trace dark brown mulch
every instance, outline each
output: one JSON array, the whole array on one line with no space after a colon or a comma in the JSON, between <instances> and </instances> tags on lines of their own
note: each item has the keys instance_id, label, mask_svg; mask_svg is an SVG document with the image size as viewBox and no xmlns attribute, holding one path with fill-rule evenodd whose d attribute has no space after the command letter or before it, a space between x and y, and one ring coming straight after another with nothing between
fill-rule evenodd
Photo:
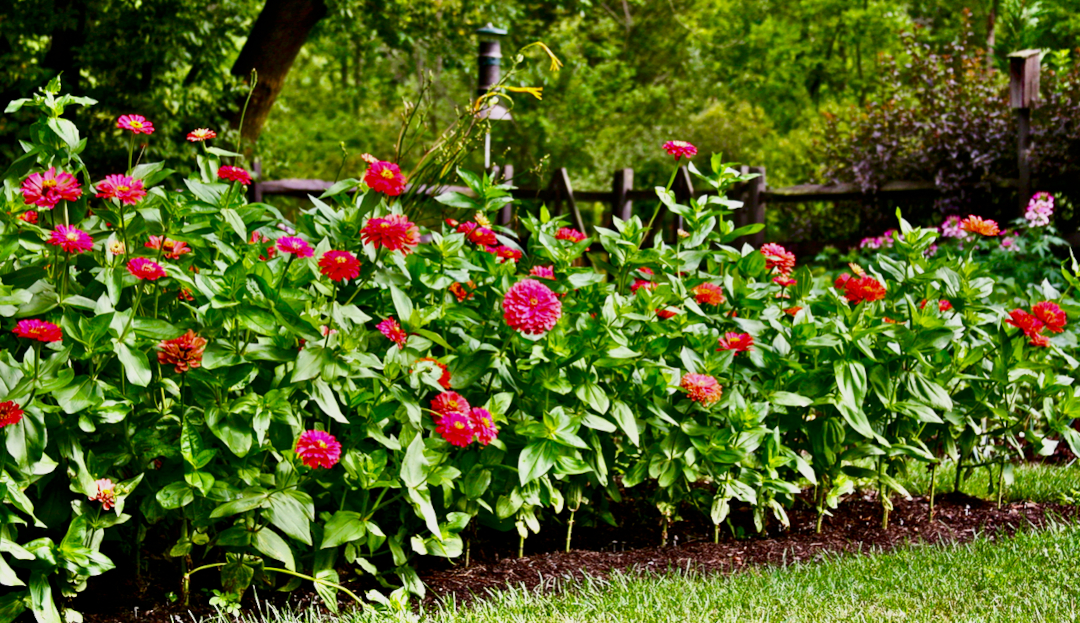
<instances>
[{"instance_id":1,"label":"dark brown mulch","mask_svg":"<svg viewBox=\"0 0 1080 623\"><path fill-rule=\"evenodd\" d=\"M451 597L464 602L511 584L532 588L556 578L605 577L615 571L639 573L691 570L706 573L730 573L751 565L815 561L827 552L865 552L890 550L913 542L958 543L982 536L1010 535L1025 527L1041 527L1051 520L1080 522L1080 507L1055 504L1015 503L998 508L990 502L963 495L948 494L937 499L934 522L929 521L927 499L896 500L888 530L881 530L881 506L873 496L851 496L824 523L821 535L814 532L815 511L804 503L790 511L791 529L784 530L774 522L763 536L736 539L726 529L717 544L712 542L712 526L700 518L676 523L670 533L672 545L659 548L660 528L639 503L613 509L625 524L620 529L601 525L575 528L573 545L577 548L567 553L561 551L565 534L558 525L546 525L540 535L531 537L526 544L527 557L515 558L517 534L480 529L478 533L490 536L484 541L473 536L472 563L468 566L427 558L419 573L428 588L428 601ZM91 580L89 588L70 605L84 613L86 623L125 621L144 623L174 623L177 616L185 621L212 614L209 589L219 587L216 571L195 576L190 607L165 601L164 594L176 590L175 568L162 566L157 573L144 574L142 585L123 575L123 568ZM288 595L260 590L260 598L280 606L321 608L321 601L307 585ZM356 575L343 575L345 586L360 594L377 585L349 580ZM749 526L746 511L734 513L737 525ZM244 605L254 604L250 590Z\"/></svg>"}]
</instances>

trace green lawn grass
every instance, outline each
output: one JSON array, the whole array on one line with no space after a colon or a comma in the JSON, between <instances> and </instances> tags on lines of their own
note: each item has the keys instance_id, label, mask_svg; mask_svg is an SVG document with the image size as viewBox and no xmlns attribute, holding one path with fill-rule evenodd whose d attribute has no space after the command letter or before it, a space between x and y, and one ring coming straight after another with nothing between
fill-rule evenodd
<instances>
[{"instance_id":1,"label":"green lawn grass","mask_svg":"<svg viewBox=\"0 0 1080 623\"><path fill-rule=\"evenodd\" d=\"M1075 462L1065 465L1039 464L1025 464L1014 467L1014 482L1005 486L1002 498L1005 502L1021 501L1070 503L1080 498L1080 464ZM992 472L984 467L976 468L974 472L966 477L961 487L961 492L977 497L996 500L996 493L990 493L990 483L996 488L998 477L998 467L994 466ZM928 495L930 488L930 472L923 466L913 466L912 471L898 479L912 495ZM935 490L937 495L953 491L956 463L948 461L937 468Z\"/></svg>"}]
</instances>

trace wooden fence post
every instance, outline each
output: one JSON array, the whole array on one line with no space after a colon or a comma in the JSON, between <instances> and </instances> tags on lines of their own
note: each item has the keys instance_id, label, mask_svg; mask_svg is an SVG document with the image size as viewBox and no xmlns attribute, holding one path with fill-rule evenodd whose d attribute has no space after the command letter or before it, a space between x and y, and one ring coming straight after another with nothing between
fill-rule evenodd
<instances>
[{"instance_id":1,"label":"wooden fence post","mask_svg":"<svg viewBox=\"0 0 1080 623\"><path fill-rule=\"evenodd\" d=\"M633 188L634 172L632 168L625 168L615 171L612 184L612 200L611 213L606 221L609 226L613 225L615 216L622 220L629 220L632 215L632 202L628 197Z\"/></svg>"},{"instance_id":2,"label":"wooden fence post","mask_svg":"<svg viewBox=\"0 0 1080 623\"><path fill-rule=\"evenodd\" d=\"M1032 193L1031 184L1031 164L1030 160L1031 140L1030 117L1032 106L1038 98L1040 65L1040 50L1023 50L1009 55L1010 65L1010 105L1015 110L1018 123L1017 145L1018 159L1018 187L1020 214L1023 215Z\"/></svg>"}]
</instances>

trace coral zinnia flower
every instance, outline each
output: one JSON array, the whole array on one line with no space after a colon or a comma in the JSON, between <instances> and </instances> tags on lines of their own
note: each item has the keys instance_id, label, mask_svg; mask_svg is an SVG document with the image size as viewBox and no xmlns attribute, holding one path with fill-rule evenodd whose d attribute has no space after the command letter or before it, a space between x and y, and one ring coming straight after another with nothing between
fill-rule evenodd
<instances>
[{"instance_id":1,"label":"coral zinnia flower","mask_svg":"<svg viewBox=\"0 0 1080 623\"><path fill-rule=\"evenodd\" d=\"M789 287L795 285L798 281L784 275L780 275L773 278L773 282L776 283L782 287Z\"/></svg>"},{"instance_id":2,"label":"coral zinnia flower","mask_svg":"<svg viewBox=\"0 0 1080 623\"><path fill-rule=\"evenodd\" d=\"M486 446L497 437L499 430L494 424L492 414L484 408L476 407L471 409L470 414L470 418L476 433L477 440L481 445Z\"/></svg>"},{"instance_id":3,"label":"coral zinnia flower","mask_svg":"<svg viewBox=\"0 0 1080 623\"><path fill-rule=\"evenodd\" d=\"M347 251L332 250L324 253L321 257L318 263L321 273L336 282L344 280L354 279L358 277L360 269L360 262L353 254Z\"/></svg>"},{"instance_id":4,"label":"coral zinnia flower","mask_svg":"<svg viewBox=\"0 0 1080 623\"><path fill-rule=\"evenodd\" d=\"M732 350L736 353L750 351L754 343L753 337L747 333L726 332L724 337L719 338L717 352Z\"/></svg>"},{"instance_id":5,"label":"coral zinnia flower","mask_svg":"<svg viewBox=\"0 0 1080 623\"><path fill-rule=\"evenodd\" d=\"M129 130L135 134L152 134L154 130L153 124L144 117L140 115L122 115L118 120L116 126L117 128Z\"/></svg>"},{"instance_id":6,"label":"coral zinnia flower","mask_svg":"<svg viewBox=\"0 0 1080 623\"><path fill-rule=\"evenodd\" d=\"M38 211L30 210L25 212L21 213L17 216L18 219L31 224L37 224L39 216Z\"/></svg>"},{"instance_id":7,"label":"coral zinnia flower","mask_svg":"<svg viewBox=\"0 0 1080 623\"><path fill-rule=\"evenodd\" d=\"M20 190L24 197L24 203L44 209L52 209L60 200L71 201L77 201L82 193L81 187L74 176L62 171L57 171L54 167L50 167L47 171L30 175L21 185Z\"/></svg>"},{"instance_id":8,"label":"coral zinnia flower","mask_svg":"<svg viewBox=\"0 0 1080 623\"><path fill-rule=\"evenodd\" d=\"M515 284L509 289L503 300L504 318L510 328L528 335L539 335L551 330L561 316L561 303L549 288L536 280L526 279Z\"/></svg>"},{"instance_id":9,"label":"coral zinnia flower","mask_svg":"<svg viewBox=\"0 0 1080 623\"><path fill-rule=\"evenodd\" d=\"M784 310L784 312L792 316L798 315L796 314L803 309L801 306L794 306Z\"/></svg>"},{"instance_id":10,"label":"coral zinnia flower","mask_svg":"<svg viewBox=\"0 0 1080 623\"><path fill-rule=\"evenodd\" d=\"M999 228L997 223L992 220L986 220L974 215L970 215L961 222L961 228L965 231L979 234L985 236L995 236L999 234Z\"/></svg>"},{"instance_id":11,"label":"coral zinnia flower","mask_svg":"<svg viewBox=\"0 0 1080 623\"><path fill-rule=\"evenodd\" d=\"M225 165L218 168L217 174L217 178L233 182L237 182L244 186L251 184L252 180L250 173L244 169L239 167Z\"/></svg>"},{"instance_id":12,"label":"coral zinnia flower","mask_svg":"<svg viewBox=\"0 0 1080 623\"><path fill-rule=\"evenodd\" d=\"M307 430L300 435L296 444L295 450L304 465L313 469L318 468L329 469L339 462L342 446L334 436L323 431Z\"/></svg>"},{"instance_id":13,"label":"coral zinnia flower","mask_svg":"<svg viewBox=\"0 0 1080 623\"><path fill-rule=\"evenodd\" d=\"M703 283L690 290L695 296L695 300L700 304L707 304L717 306L725 302L726 299L720 286L710 283Z\"/></svg>"},{"instance_id":14,"label":"coral zinnia flower","mask_svg":"<svg viewBox=\"0 0 1080 623\"><path fill-rule=\"evenodd\" d=\"M1047 347L1050 345L1049 338L1042 334L1034 334L1032 335L1028 335L1029 339L1029 345L1039 347Z\"/></svg>"},{"instance_id":15,"label":"coral zinnia flower","mask_svg":"<svg viewBox=\"0 0 1080 623\"><path fill-rule=\"evenodd\" d=\"M406 181L397 164L384 161L377 161L369 166L364 176L364 181L370 189L391 196L398 196L405 190Z\"/></svg>"},{"instance_id":16,"label":"coral zinnia flower","mask_svg":"<svg viewBox=\"0 0 1080 623\"><path fill-rule=\"evenodd\" d=\"M68 253L83 253L92 250L93 246L93 240L87 233L73 226L62 225L58 225L51 233L48 243L59 247Z\"/></svg>"},{"instance_id":17,"label":"coral zinnia flower","mask_svg":"<svg viewBox=\"0 0 1080 623\"><path fill-rule=\"evenodd\" d=\"M1045 324L1046 328L1053 333L1061 333L1066 325L1067 321L1065 312L1055 303L1047 301L1037 303L1033 306L1032 311L1035 317Z\"/></svg>"},{"instance_id":18,"label":"coral zinnia flower","mask_svg":"<svg viewBox=\"0 0 1080 623\"><path fill-rule=\"evenodd\" d=\"M383 247L391 251L399 250L405 255L411 253L419 243L419 229L402 214L392 214L382 218L370 218L360 232L363 243L373 245L376 249Z\"/></svg>"},{"instance_id":19,"label":"coral zinnia flower","mask_svg":"<svg viewBox=\"0 0 1080 623\"><path fill-rule=\"evenodd\" d=\"M1020 309L1015 309L1009 313L1009 318L1006 319L1006 323L1018 328L1030 337L1041 332L1045 325L1043 321L1024 310Z\"/></svg>"},{"instance_id":20,"label":"coral zinnia flower","mask_svg":"<svg viewBox=\"0 0 1080 623\"><path fill-rule=\"evenodd\" d=\"M386 337L397 344L400 349L404 349L406 345L408 336L403 330L395 318L390 317L385 319L377 325L377 329Z\"/></svg>"},{"instance_id":21,"label":"coral zinnia flower","mask_svg":"<svg viewBox=\"0 0 1080 623\"><path fill-rule=\"evenodd\" d=\"M495 253L501 262L508 260L516 262L521 259L523 253L520 251L504 245L501 245L495 249Z\"/></svg>"},{"instance_id":22,"label":"coral zinnia flower","mask_svg":"<svg viewBox=\"0 0 1080 623\"><path fill-rule=\"evenodd\" d=\"M416 364L423 362L429 362L442 372L437 382L441 386L445 389L450 389L451 385L451 375L446 365L434 358L428 357L417 359ZM413 372L415 372L415 363Z\"/></svg>"},{"instance_id":23,"label":"coral zinnia flower","mask_svg":"<svg viewBox=\"0 0 1080 623\"><path fill-rule=\"evenodd\" d=\"M781 245L774 243L767 243L760 248L760 252L765 256L767 269L771 271L775 270L782 275L788 275L794 268L796 261L795 255L789 252Z\"/></svg>"},{"instance_id":24,"label":"coral zinnia flower","mask_svg":"<svg viewBox=\"0 0 1080 623\"><path fill-rule=\"evenodd\" d=\"M444 415L438 420L435 431L453 446L466 447L472 442L476 433L471 416L469 413L452 412Z\"/></svg>"},{"instance_id":25,"label":"coral zinnia flower","mask_svg":"<svg viewBox=\"0 0 1080 623\"><path fill-rule=\"evenodd\" d=\"M455 282L449 286L448 290L455 296L458 302L462 302L473 297L473 293L466 289L466 286L461 283ZM475 284L470 280L467 285L471 289L475 289Z\"/></svg>"},{"instance_id":26,"label":"coral zinnia flower","mask_svg":"<svg viewBox=\"0 0 1080 623\"><path fill-rule=\"evenodd\" d=\"M158 346L159 351L157 357L160 365L173 365L176 373L183 373L190 369L200 368L207 340L196 335L190 328L187 332L176 338L161 341Z\"/></svg>"},{"instance_id":27,"label":"coral zinnia flower","mask_svg":"<svg viewBox=\"0 0 1080 623\"><path fill-rule=\"evenodd\" d=\"M299 258L307 258L313 256L313 250L307 242L299 237L285 236L277 240L276 245L276 249L284 253L292 254Z\"/></svg>"},{"instance_id":28,"label":"coral zinnia flower","mask_svg":"<svg viewBox=\"0 0 1080 623\"><path fill-rule=\"evenodd\" d=\"M188 134L186 138L190 142L200 142L216 138L216 132L206 128L198 128Z\"/></svg>"},{"instance_id":29,"label":"coral zinnia flower","mask_svg":"<svg viewBox=\"0 0 1080 623\"><path fill-rule=\"evenodd\" d=\"M442 416L452 413L456 413L469 414L471 407L465 398L456 392L449 391L438 394L431 402L431 409Z\"/></svg>"},{"instance_id":30,"label":"coral zinnia flower","mask_svg":"<svg viewBox=\"0 0 1080 623\"><path fill-rule=\"evenodd\" d=\"M586 235L575 229L566 227L562 227L557 232L555 238L558 240L562 240L569 241L573 243L577 243L586 239Z\"/></svg>"},{"instance_id":31,"label":"coral zinnia flower","mask_svg":"<svg viewBox=\"0 0 1080 623\"><path fill-rule=\"evenodd\" d=\"M22 418L24 414L19 405L12 401L0 402L0 428L18 423Z\"/></svg>"},{"instance_id":32,"label":"coral zinnia flower","mask_svg":"<svg viewBox=\"0 0 1080 623\"><path fill-rule=\"evenodd\" d=\"M654 311L658 317L663 320L669 319L677 315L676 311L663 308L658 308Z\"/></svg>"},{"instance_id":33,"label":"coral zinnia flower","mask_svg":"<svg viewBox=\"0 0 1080 623\"><path fill-rule=\"evenodd\" d=\"M97 490L96 494L92 496L88 496L88 501L101 501L103 510L108 511L112 509L115 505L115 485L109 478L95 480Z\"/></svg>"},{"instance_id":34,"label":"coral zinnia flower","mask_svg":"<svg viewBox=\"0 0 1080 623\"><path fill-rule=\"evenodd\" d=\"M149 241L144 244L144 247L163 251L162 256L167 259L175 260L188 253L192 252L192 248L188 247L186 242L178 241L158 236L150 236Z\"/></svg>"},{"instance_id":35,"label":"coral zinnia flower","mask_svg":"<svg viewBox=\"0 0 1080 623\"><path fill-rule=\"evenodd\" d=\"M109 175L96 185L97 192L96 198L115 199L126 205L134 205L148 194L144 189L143 181L126 175Z\"/></svg>"},{"instance_id":36,"label":"coral zinnia flower","mask_svg":"<svg viewBox=\"0 0 1080 623\"><path fill-rule=\"evenodd\" d=\"M680 387L688 393L688 397L693 401L698 402L707 408L722 398L722 388L714 377L707 375L689 373L682 376Z\"/></svg>"},{"instance_id":37,"label":"coral zinnia flower","mask_svg":"<svg viewBox=\"0 0 1080 623\"><path fill-rule=\"evenodd\" d=\"M34 339L43 342L58 342L62 340L62 330L56 325L49 322L33 319L28 320L20 320L12 332L19 337L30 339Z\"/></svg>"},{"instance_id":38,"label":"coral zinnia flower","mask_svg":"<svg viewBox=\"0 0 1080 623\"><path fill-rule=\"evenodd\" d=\"M535 266L530 269L530 275L538 278L551 280L555 280L553 266Z\"/></svg>"},{"instance_id":39,"label":"coral zinnia flower","mask_svg":"<svg viewBox=\"0 0 1080 623\"><path fill-rule=\"evenodd\" d=\"M127 269L130 274L141 280L146 280L153 281L165 276L165 271L161 265L149 259L139 257L131 259L127 264Z\"/></svg>"},{"instance_id":40,"label":"coral zinnia flower","mask_svg":"<svg viewBox=\"0 0 1080 623\"><path fill-rule=\"evenodd\" d=\"M886 291L882 284L872 277L866 276L848 279L844 285L845 292L844 296L850 302L857 305L861 302L871 302L885 298Z\"/></svg>"},{"instance_id":41,"label":"coral zinnia flower","mask_svg":"<svg viewBox=\"0 0 1080 623\"><path fill-rule=\"evenodd\" d=\"M666 142L662 148L670 155L674 156L677 162L681 157L691 158L697 154L697 150L695 146L687 142L675 140Z\"/></svg>"}]
</instances>

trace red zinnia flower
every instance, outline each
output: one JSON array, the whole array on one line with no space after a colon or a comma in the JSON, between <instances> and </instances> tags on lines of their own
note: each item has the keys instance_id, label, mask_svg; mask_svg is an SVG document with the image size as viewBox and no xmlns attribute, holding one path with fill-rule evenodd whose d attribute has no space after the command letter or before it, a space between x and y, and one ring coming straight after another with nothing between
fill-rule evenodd
<instances>
[{"instance_id":1,"label":"red zinnia flower","mask_svg":"<svg viewBox=\"0 0 1080 623\"><path fill-rule=\"evenodd\" d=\"M417 360L416 364L423 362L429 362L442 371L437 383L445 389L450 389L451 385L451 375L446 365L436 359L429 357L425 357Z\"/></svg>"},{"instance_id":2,"label":"red zinnia flower","mask_svg":"<svg viewBox=\"0 0 1080 623\"><path fill-rule=\"evenodd\" d=\"M1066 315L1057 304L1047 301L1043 301L1034 305L1032 309L1034 316L1044 323L1047 329L1054 333L1062 333L1067 322Z\"/></svg>"},{"instance_id":3,"label":"red zinnia flower","mask_svg":"<svg viewBox=\"0 0 1080 623\"><path fill-rule=\"evenodd\" d=\"M473 440L476 433L470 413L452 412L444 415L438 420L435 431L452 445L460 447L468 446Z\"/></svg>"},{"instance_id":4,"label":"red zinnia flower","mask_svg":"<svg viewBox=\"0 0 1080 623\"><path fill-rule=\"evenodd\" d=\"M178 299L189 302L194 300L192 292L186 288L182 288L178 293Z\"/></svg>"},{"instance_id":5,"label":"red zinnia flower","mask_svg":"<svg viewBox=\"0 0 1080 623\"><path fill-rule=\"evenodd\" d=\"M58 342L62 340L62 330L56 325L49 322L33 319L28 320L20 320L13 331L18 337L37 340L43 342Z\"/></svg>"},{"instance_id":6,"label":"red zinnia flower","mask_svg":"<svg viewBox=\"0 0 1080 623\"><path fill-rule=\"evenodd\" d=\"M941 299L938 304L939 312L943 313L949 311L953 309L951 302L945 299Z\"/></svg>"},{"instance_id":7,"label":"red zinnia flower","mask_svg":"<svg viewBox=\"0 0 1080 623\"><path fill-rule=\"evenodd\" d=\"M760 248L760 252L765 256L767 269L771 271L775 270L782 275L786 276L793 270L796 262L796 257L782 246L775 243L767 243Z\"/></svg>"},{"instance_id":8,"label":"red zinnia flower","mask_svg":"<svg viewBox=\"0 0 1080 623\"><path fill-rule=\"evenodd\" d=\"M555 238L559 240L569 241L573 243L577 243L586 239L586 235L573 228L563 227L557 231Z\"/></svg>"},{"instance_id":9,"label":"red zinnia flower","mask_svg":"<svg viewBox=\"0 0 1080 623\"><path fill-rule=\"evenodd\" d=\"M252 231L249 240L249 244L265 245L265 253L258 256L261 261L267 261L274 258L277 253L277 248L273 240L268 236L258 231ZM311 257L309 255L303 257Z\"/></svg>"},{"instance_id":10,"label":"red zinnia flower","mask_svg":"<svg viewBox=\"0 0 1080 623\"><path fill-rule=\"evenodd\" d=\"M0 402L0 428L18 423L23 418L24 412L17 403L10 401Z\"/></svg>"},{"instance_id":11,"label":"red zinnia flower","mask_svg":"<svg viewBox=\"0 0 1080 623\"><path fill-rule=\"evenodd\" d=\"M680 387L688 393L688 397L693 401L698 402L707 408L722 398L722 388L714 377L707 375L689 373L682 376Z\"/></svg>"},{"instance_id":12,"label":"red zinnia flower","mask_svg":"<svg viewBox=\"0 0 1080 623\"><path fill-rule=\"evenodd\" d=\"M132 275L141 280L148 280L153 281L166 276L166 272L161 265L151 260L139 257L131 259L127 264L127 269Z\"/></svg>"},{"instance_id":13,"label":"red zinnia flower","mask_svg":"<svg viewBox=\"0 0 1080 623\"><path fill-rule=\"evenodd\" d=\"M199 128L189 133L186 138L190 142L200 142L215 138L217 136L215 131L204 128Z\"/></svg>"},{"instance_id":14,"label":"red zinnia flower","mask_svg":"<svg viewBox=\"0 0 1080 623\"><path fill-rule=\"evenodd\" d=\"M97 191L96 198L116 199L125 205L134 205L147 195L142 180L135 179L126 175L109 175L96 186Z\"/></svg>"},{"instance_id":15,"label":"red zinnia flower","mask_svg":"<svg viewBox=\"0 0 1080 623\"><path fill-rule=\"evenodd\" d=\"M452 413L456 413L469 414L471 407L466 399L456 392L449 391L438 394L431 402L431 409L442 416Z\"/></svg>"},{"instance_id":16,"label":"red zinnia flower","mask_svg":"<svg viewBox=\"0 0 1080 623\"><path fill-rule=\"evenodd\" d=\"M117 128L129 130L135 134L152 134L154 130L153 124L144 117L140 115L122 115L118 120L116 126Z\"/></svg>"},{"instance_id":17,"label":"red zinnia flower","mask_svg":"<svg viewBox=\"0 0 1080 623\"><path fill-rule=\"evenodd\" d=\"M753 337L747 333L726 332L724 336L718 340L718 352L732 350L736 353L750 351L754 343Z\"/></svg>"},{"instance_id":18,"label":"red zinnia flower","mask_svg":"<svg viewBox=\"0 0 1080 623\"><path fill-rule=\"evenodd\" d=\"M59 247L68 253L82 253L92 250L93 246L93 240L87 233L75 227L64 225L58 225L51 233L48 243Z\"/></svg>"},{"instance_id":19,"label":"red zinnia flower","mask_svg":"<svg viewBox=\"0 0 1080 623\"><path fill-rule=\"evenodd\" d=\"M654 311L658 317L663 320L669 319L677 315L676 311L663 308L658 308Z\"/></svg>"},{"instance_id":20,"label":"red zinnia flower","mask_svg":"<svg viewBox=\"0 0 1080 623\"><path fill-rule=\"evenodd\" d=\"M686 141L667 141L662 148L670 155L674 156L676 162L682 157L691 158L697 154L697 150L695 146Z\"/></svg>"},{"instance_id":21,"label":"red zinnia flower","mask_svg":"<svg viewBox=\"0 0 1080 623\"><path fill-rule=\"evenodd\" d=\"M555 280L553 266L535 266L530 269L530 275L538 278L551 280Z\"/></svg>"},{"instance_id":22,"label":"red zinnia flower","mask_svg":"<svg viewBox=\"0 0 1080 623\"><path fill-rule=\"evenodd\" d=\"M1038 333L1044 328L1045 324L1042 320L1021 309L1015 309L1009 313L1009 318L1006 319L1006 323L1018 328L1030 337Z\"/></svg>"},{"instance_id":23,"label":"red zinnia flower","mask_svg":"<svg viewBox=\"0 0 1080 623\"><path fill-rule=\"evenodd\" d=\"M149 241L144 244L144 247L163 251L162 256L167 259L175 260L192 251L191 247L188 247L186 242L172 240L164 237L156 236L150 236Z\"/></svg>"},{"instance_id":24,"label":"red zinnia flower","mask_svg":"<svg viewBox=\"0 0 1080 623\"><path fill-rule=\"evenodd\" d=\"M307 430L300 435L296 444L295 451L305 466L313 469L318 468L329 469L339 462L342 446L334 436L323 431Z\"/></svg>"},{"instance_id":25,"label":"red zinnia flower","mask_svg":"<svg viewBox=\"0 0 1080 623\"><path fill-rule=\"evenodd\" d=\"M399 250L405 255L411 253L419 243L419 231L416 225L409 221L404 215L392 214L382 218L370 218L360 232L363 243L373 245L376 249L383 247L391 251Z\"/></svg>"},{"instance_id":26,"label":"red zinnia flower","mask_svg":"<svg viewBox=\"0 0 1080 623\"><path fill-rule=\"evenodd\" d=\"M406 181L397 164L383 161L375 161L367 170L364 177L364 181L370 189L391 196L398 196L405 190Z\"/></svg>"},{"instance_id":27,"label":"red zinnia flower","mask_svg":"<svg viewBox=\"0 0 1080 623\"><path fill-rule=\"evenodd\" d=\"M495 253L501 262L508 260L516 262L521 259L523 253L520 251L504 245L501 245L495 249Z\"/></svg>"},{"instance_id":28,"label":"red zinnia flower","mask_svg":"<svg viewBox=\"0 0 1080 623\"><path fill-rule=\"evenodd\" d=\"M700 304L707 304L717 306L725 302L726 299L720 286L710 283L703 283L690 290L695 296L695 300Z\"/></svg>"},{"instance_id":29,"label":"red zinnia flower","mask_svg":"<svg viewBox=\"0 0 1080 623\"><path fill-rule=\"evenodd\" d=\"M390 317L385 319L377 325L377 329L386 337L397 344L400 349L404 349L406 345L408 336L403 330L395 318Z\"/></svg>"},{"instance_id":30,"label":"red zinnia flower","mask_svg":"<svg viewBox=\"0 0 1080 623\"><path fill-rule=\"evenodd\" d=\"M845 298L850 302L857 305L861 302L871 302L885 298L886 291L882 284L872 277L866 276L862 277L852 278L846 281L844 285L845 293Z\"/></svg>"},{"instance_id":31,"label":"red zinnia flower","mask_svg":"<svg viewBox=\"0 0 1080 623\"><path fill-rule=\"evenodd\" d=\"M466 289L466 285L456 282L449 286L448 290L455 296L458 302L462 302L473 297L473 293ZM469 289L475 289L475 284L470 280L467 285Z\"/></svg>"},{"instance_id":32,"label":"red zinnia flower","mask_svg":"<svg viewBox=\"0 0 1080 623\"><path fill-rule=\"evenodd\" d=\"M71 201L77 201L82 193L81 187L74 176L62 171L57 171L54 167L50 167L47 171L30 175L21 185L20 191L23 195L26 204L45 209L52 209L60 200Z\"/></svg>"},{"instance_id":33,"label":"red zinnia flower","mask_svg":"<svg viewBox=\"0 0 1080 623\"><path fill-rule=\"evenodd\" d=\"M481 445L486 446L497 437L499 430L494 424L492 414L484 408L476 407L471 409L470 414L470 418L476 433L477 440Z\"/></svg>"},{"instance_id":34,"label":"red zinnia flower","mask_svg":"<svg viewBox=\"0 0 1080 623\"><path fill-rule=\"evenodd\" d=\"M336 282L338 281L354 279L358 277L360 270L360 262L352 253L345 251L332 250L324 253L321 257L318 263L321 273Z\"/></svg>"},{"instance_id":35,"label":"red zinnia flower","mask_svg":"<svg viewBox=\"0 0 1080 623\"><path fill-rule=\"evenodd\" d=\"M205 338L196 336L191 328L187 332L176 338L161 341L158 346L159 350L157 357L160 365L173 365L176 373L183 373L190 369L195 369L200 367L207 341Z\"/></svg>"},{"instance_id":36,"label":"red zinnia flower","mask_svg":"<svg viewBox=\"0 0 1080 623\"><path fill-rule=\"evenodd\" d=\"M299 258L307 258L313 256L313 250L307 242L299 237L285 236L277 240L276 245L276 249L284 253L292 254Z\"/></svg>"},{"instance_id":37,"label":"red zinnia flower","mask_svg":"<svg viewBox=\"0 0 1080 623\"><path fill-rule=\"evenodd\" d=\"M961 230L979 234L985 236L996 236L1000 233L998 225L994 220L986 220L974 215L970 215L961 222Z\"/></svg>"},{"instance_id":38,"label":"red zinnia flower","mask_svg":"<svg viewBox=\"0 0 1080 623\"><path fill-rule=\"evenodd\" d=\"M551 330L561 316L561 303L550 289L536 280L526 279L515 284L509 289L503 300L504 318L510 328L525 334L539 335Z\"/></svg>"},{"instance_id":39,"label":"red zinnia flower","mask_svg":"<svg viewBox=\"0 0 1080 623\"><path fill-rule=\"evenodd\" d=\"M834 288L840 290L844 290L847 282L853 277L849 274L845 273L838 276L834 283Z\"/></svg>"},{"instance_id":40,"label":"red zinnia flower","mask_svg":"<svg viewBox=\"0 0 1080 623\"><path fill-rule=\"evenodd\" d=\"M1033 335L1029 335L1029 345L1033 346L1042 347L1048 347L1050 344L1049 339L1047 336L1040 334L1035 334Z\"/></svg>"},{"instance_id":41,"label":"red zinnia flower","mask_svg":"<svg viewBox=\"0 0 1080 623\"><path fill-rule=\"evenodd\" d=\"M237 182L244 186L251 184L252 180L250 173L244 169L239 167L225 165L219 168L217 172L217 178L233 182Z\"/></svg>"},{"instance_id":42,"label":"red zinnia flower","mask_svg":"<svg viewBox=\"0 0 1080 623\"><path fill-rule=\"evenodd\" d=\"M784 275L780 275L773 278L773 282L776 283L782 287L789 287L795 285L798 281Z\"/></svg>"},{"instance_id":43,"label":"red zinnia flower","mask_svg":"<svg viewBox=\"0 0 1080 623\"><path fill-rule=\"evenodd\" d=\"M17 217L18 219L31 224L37 224L39 216L38 211L31 210L19 214Z\"/></svg>"},{"instance_id":44,"label":"red zinnia flower","mask_svg":"<svg viewBox=\"0 0 1080 623\"><path fill-rule=\"evenodd\" d=\"M96 494L92 496L88 496L88 501L100 501L102 504L102 509L109 512L115 505L115 485L109 478L95 480L97 490Z\"/></svg>"},{"instance_id":45,"label":"red zinnia flower","mask_svg":"<svg viewBox=\"0 0 1080 623\"><path fill-rule=\"evenodd\" d=\"M456 232L465 234L467 239L474 244L484 247L492 247L499 244L494 232L490 229L473 222L460 223L456 228Z\"/></svg>"},{"instance_id":46,"label":"red zinnia flower","mask_svg":"<svg viewBox=\"0 0 1080 623\"><path fill-rule=\"evenodd\" d=\"M803 309L801 306L794 306L784 310L784 312L792 316L798 315L796 314Z\"/></svg>"}]
</instances>

